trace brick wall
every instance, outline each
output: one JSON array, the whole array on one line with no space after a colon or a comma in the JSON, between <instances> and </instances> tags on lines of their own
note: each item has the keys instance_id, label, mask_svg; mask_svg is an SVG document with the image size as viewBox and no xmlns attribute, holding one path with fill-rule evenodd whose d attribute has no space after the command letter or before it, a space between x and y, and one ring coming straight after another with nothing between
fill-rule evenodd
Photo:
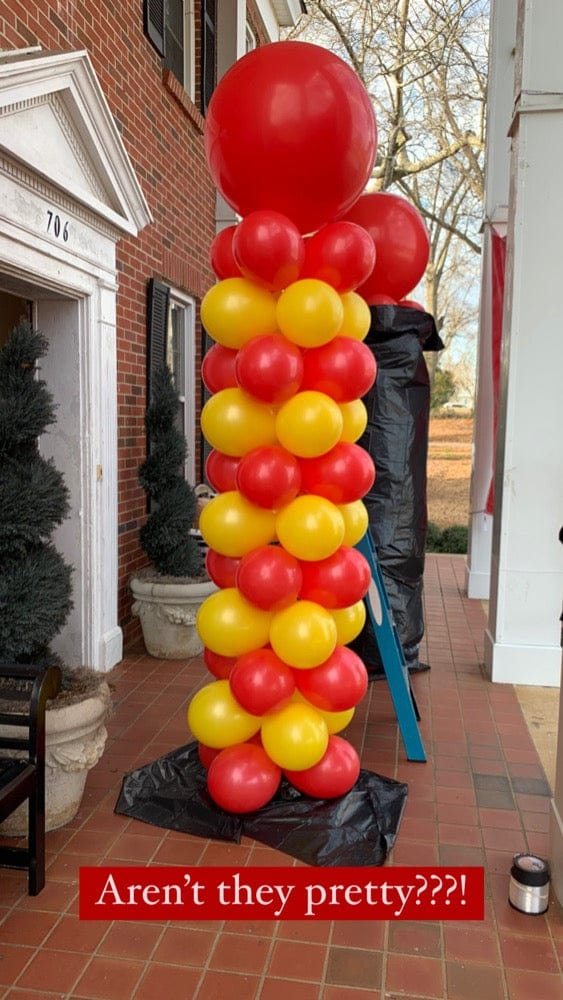
<instances>
[{"instance_id":1,"label":"brick wall","mask_svg":"<svg viewBox=\"0 0 563 1000\"><path fill-rule=\"evenodd\" d=\"M209 247L214 235L215 192L207 170L203 144L203 117L173 75L162 68L162 61L143 32L143 6L141 0L94 0L42 0L0 0L0 48L7 49L39 45L46 51L87 50L155 221L135 238L122 238L117 247L119 285L117 312L119 519L119 618L126 645L138 636L138 623L130 614L129 576L147 562L138 543L138 533L146 515L145 495L137 481L137 469L145 454L144 422L146 374L146 292L148 280L154 276L192 295L198 301L215 279L209 267ZM252 4L248 15L258 39L265 41L265 31ZM201 332L198 321L196 335L199 367Z\"/></svg>"}]
</instances>

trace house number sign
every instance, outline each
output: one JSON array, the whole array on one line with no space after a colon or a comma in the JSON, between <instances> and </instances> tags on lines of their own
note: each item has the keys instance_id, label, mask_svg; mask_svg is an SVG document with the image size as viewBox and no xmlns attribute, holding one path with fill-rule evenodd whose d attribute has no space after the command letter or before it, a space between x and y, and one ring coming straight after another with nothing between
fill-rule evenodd
<instances>
[{"instance_id":1,"label":"house number sign","mask_svg":"<svg viewBox=\"0 0 563 1000\"><path fill-rule=\"evenodd\" d=\"M57 239L67 243L69 236L69 221L64 219L57 213L47 208L47 219L46 232Z\"/></svg>"}]
</instances>

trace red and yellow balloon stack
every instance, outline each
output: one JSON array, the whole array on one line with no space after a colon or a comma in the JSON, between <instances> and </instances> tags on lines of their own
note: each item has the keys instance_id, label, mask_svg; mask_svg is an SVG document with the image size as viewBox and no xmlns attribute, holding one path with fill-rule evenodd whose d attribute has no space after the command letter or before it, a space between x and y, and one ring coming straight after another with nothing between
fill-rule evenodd
<instances>
[{"instance_id":1,"label":"red and yellow balloon stack","mask_svg":"<svg viewBox=\"0 0 563 1000\"><path fill-rule=\"evenodd\" d=\"M208 547L207 570L219 589L202 604L197 621L207 667L215 679L196 693L188 707L188 723L207 771L208 792L219 807L238 814L262 808L276 793L283 775L303 793L322 799L346 794L355 784L361 767L356 751L339 733L349 724L368 684L363 661L347 646L363 628L370 567L355 546L367 529L368 519L363 500L376 475L370 456L357 443L368 418L361 399L377 375L372 353L362 342L370 326L369 307L355 291L374 269L375 244L364 228L350 221L333 221L357 200L370 172L375 150L375 123L367 95L355 74L333 54L305 43L276 43L244 56L222 79L212 99L206 124L206 145L211 173L221 192L243 217L239 224L221 232L212 246L212 264L219 280L202 300L202 324L215 342L203 361L202 376L212 395L202 410L201 429L212 449L206 465L207 478L217 493L200 514L200 529ZM301 88L317 85L323 79L323 102L306 101L296 105L305 121L288 122ZM232 137L234 104L244 103L246 136ZM275 185L280 164L285 171L281 195ZM354 168L339 162L353 151ZM339 129L347 145L335 152ZM242 150L247 169L237 173ZM302 156L295 164L296 141Z\"/></svg>"}]
</instances>

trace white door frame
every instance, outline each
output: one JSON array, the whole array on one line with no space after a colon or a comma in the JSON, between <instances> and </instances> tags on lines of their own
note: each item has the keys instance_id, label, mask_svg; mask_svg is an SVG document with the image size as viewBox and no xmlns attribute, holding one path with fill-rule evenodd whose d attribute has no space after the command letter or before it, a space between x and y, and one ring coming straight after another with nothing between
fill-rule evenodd
<instances>
[{"instance_id":1,"label":"white door frame","mask_svg":"<svg viewBox=\"0 0 563 1000\"><path fill-rule=\"evenodd\" d=\"M47 54L12 53L6 61L0 57L0 287L33 300L36 324L49 340L49 355L41 361L42 373L58 405L56 426L40 440L41 452L54 458L71 491L71 513L54 538L58 549L73 567L73 595L75 607L54 645L71 665L87 664L105 672L122 658L122 635L117 620L118 559L116 298L117 294L116 244L123 232L133 236L151 220L150 212L86 52Z\"/></svg>"}]
</instances>

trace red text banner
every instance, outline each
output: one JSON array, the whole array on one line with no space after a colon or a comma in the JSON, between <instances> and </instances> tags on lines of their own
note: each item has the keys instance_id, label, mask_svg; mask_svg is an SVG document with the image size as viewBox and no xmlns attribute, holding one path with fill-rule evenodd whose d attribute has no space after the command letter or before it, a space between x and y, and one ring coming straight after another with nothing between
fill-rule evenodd
<instances>
[{"instance_id":1,"label":"red text banner","mask_svg":"<svg viewBox=\"0 0 563 1000\"><path fill-rule=\"evenodd\" d=\"M484 869L479 867L410 867L376 868L255 867L251 868L162 866L152 867L80 867L80 918L85 920L226 919L299 920L303 919L354 920L482 920L484 915Z\"/></svg>"}]
</instances>

